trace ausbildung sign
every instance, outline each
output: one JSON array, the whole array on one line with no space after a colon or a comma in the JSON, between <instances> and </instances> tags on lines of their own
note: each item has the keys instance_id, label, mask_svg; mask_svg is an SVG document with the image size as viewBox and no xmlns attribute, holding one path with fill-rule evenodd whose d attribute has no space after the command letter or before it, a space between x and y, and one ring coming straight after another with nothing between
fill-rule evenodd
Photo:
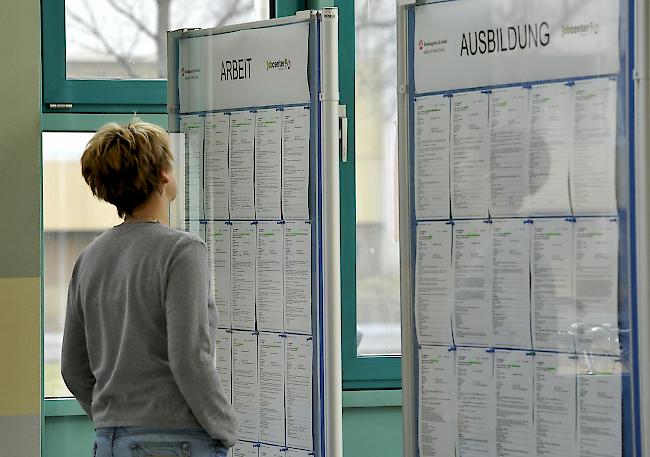
<instances>
[{"instance_id":1,"label":"ausbildung sign","mask_svg":"<svg viewBox=\"0 0 650 457\"><path fill-rule=\"evenodd\" d=\"M423 93L522 82L619 73L619 2L615 0L458 0L415 7L414 57L416 93Z\"/></svg>"}]
</instances>

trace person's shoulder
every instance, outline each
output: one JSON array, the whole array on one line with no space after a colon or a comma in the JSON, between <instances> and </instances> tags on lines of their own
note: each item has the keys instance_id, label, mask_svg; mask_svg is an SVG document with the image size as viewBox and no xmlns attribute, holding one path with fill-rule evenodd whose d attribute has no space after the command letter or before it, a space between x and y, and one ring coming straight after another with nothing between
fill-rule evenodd
<instances>
[{"instance_id":1,"label":"person's shoulder","mask_svg":"<svg viewBox=\"0 0 650 457\"><path fill-rule=\"evenodd\" d=\"M166 236L170 237L178 248L195 247L201 247L207 249L206 243L203 239L196 235L191 233L174 229L166 226L161 226L165 232Z\"/></svg>"}]
</instances>

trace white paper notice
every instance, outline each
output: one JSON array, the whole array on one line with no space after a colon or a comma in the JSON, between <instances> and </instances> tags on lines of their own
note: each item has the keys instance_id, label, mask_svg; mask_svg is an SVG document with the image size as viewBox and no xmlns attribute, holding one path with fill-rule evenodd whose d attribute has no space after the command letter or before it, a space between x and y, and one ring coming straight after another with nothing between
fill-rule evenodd
<instances>
[{"instance_id":1,"label":"white paper notice","mask_svg":"<svg viewBox=\"0 0 650 457\"><path fill-rule=\"evenodd\" d=\"M255 219L254 194L254 140L255 122L254 113L248 111L232 112L230 118L229 165L230 191L230 218L235 219Z\"/></svg>"},{"instance_id":2,"label":"white paper notice","mask_svg":"<svg viewBox=\"0 0 650 457\"><path fill-rule=\"evenodd\" d=\"M452 276L451 248L452 240L452 226L443 222L423 222L417 224L417 239L415 291L415 305L417 337L419 344L452 344L451 325L451 308L450 299Z\"/></svg>"},{"instance_id":3,"label":"white paper notice","mask_svg":"<svg viewBox=\"0 0 650 457\"><path fill-rule=\"evenodd\" d=\"M529 129L529 90L518 87L512 88L493 90L490 96L490 106L489 110L490 124L490 156L491 196L490 213L492 217L525 216L524 199L528 192L528 156L526 152Z\"/></svg>"},{"instance_id":4,"label":"white paper notice","mask_svg":"<svg viewBox=\"0 0 650 457\"><path fill-rule=\"evenodd\" d=\"M313 450L312 419L312 371L313 349L311 337L292 335L287 335L286 342L286 382L285 386L286 412L286 446L291 447Z\"/></svg>"},{"instance_id":5,"label":"white paper notice","mask_svg":"<svg viewBox=\"0 0 650 457\"><path fill-rule=\"evenodd\" d=\"M232 403L238 417L240 425L239 434L240 439L258 442L259 438L260 420L260 394L258 374L257 336L251 332L245 331L232 331Z\"/></svg>"},{"instance_id":6,"label":"white paper notice","mask_svg":"<svg viewBox=\"0 0 650 457\"><path fill-rule=\"evenodd\" d=\"M577 218L574 230L574 283L576 311L576 351L599 354L620 354L618 331L618 220L606 218Z\"/></svg>"},{"instance_id":7,"label":"white paper notice","mask_svg":"<svg viewBox=\"0 0 650 457\"><path fill-rule=\"evenodd\" d=\"M221 328L217 329L216 346L216 366L219 377L220 384L223 388L227 397L232 401L232 337L231 332Z\"/></svg>"},{"instance_id":8,"label":"white paper notice","mask_svg":"<svg viewBox=\"0 0 650 457\"><path fill-rule=\"evenodd\" d=\"M458 348L456 352L457 360L456 364L457 386L457 455L471 457L490 457L496 455L496 424L494 418L496 407L496 380L494 373L493 353L488 353L485 349L471 348Z\"/></svg>"},{"instance_id":9,"label":"white paper notice","mask_svg":"<svg viewBox=\"0 0 650 457\"><path fill-rule=\"evenodd\" d=\"M526 224L520 219L494 219L492 225L493 235L492 276L492 303L493 345L502 347L531 348L530 312L529 261L531 224Z\"/></svg>"},{"instance_id":10,"label":"white paper notice","mask_svg":"<svg viewBox=\"0 0 650 457\"><path fill-rule=\"evenodd\" d=\"M572 287L572 261L573 223L560 219L535 219L533 226L533 234L531 272L531 300L533 331L533 345L535 349L573 351L573 325L575 321L575 310Z\"/></svg>"},{"instance_id":11,"label":"white paper notice","mask_svg":"<svg viewBox=\"0 0 650 457\"><path fill-rule=\"evenodd\" d=\"M285 400L284 396L285 376L285 338L278 334L260 333L258 339L260 406L260 441L267 443L284 446L285 442Z\"/></svg>"},{"instance_id":12,"label":"white paper notice","mask_svg":"<svg viewBox=\"0 0 650 457\"><path fill-rule=\"evenodd\" d=\"M256 113L255 152L255 197L256 219L281 220L281 171L282 161L281 150L282 128L282 115L280 111L274 110L260 110Z\"/></svg>"},{"instance_id":13,"label":"white paper notice","mask_svg":"<svg viewBox=\"0 0 650 457\"><path fill-rule=\"evenodd\" d=\"M284 301L283 286L284 232L283 225L273 222L259 222L257 226L257 251L256 272L256 310L258 330L283 332L284 327L284 318L283 305Z\"/></svg>"},{"instance_id":14,"label":"white paper notice","mask_svg":"<svg viewBox=\"0 0 650 457\"><path fill-rule=\"evenodd\" d=\"M415 168L415 188L416 200L415 207L417 220L430 219L448 219L450 207L449 180L449 143L450 121L450 98L440 95L420 98L415 100L416 125L415 130L415 152L414 156Z\"/></svg>"},{"instance_id":15,"label":"white paper notice","mask_svg":"<svg viewBox=\"0 0 650 457\"><path fill-rule=\"evenodd\" d=\"M242 441L238 441L232 449L233 457L258 457L258 447L253 443Z\"/></svg>"},{"instance_id":16,"label":"white paper notice","mask_svg":"<svg viewBox=\"0 0 650 457\"><path fill-rule=\"evenodd\" d=\"M223 113L205 115L205 139L204 143L205 151L205 211L207 219L229 219L229 201L230 187L228 161L228 153L230 117Z\"/></svg>"},{"instance_id":17,"label":"white paper notice","mask_svg":"<svg viewBox=\"0 0 650 457\"><path fill-rule=\"evenodd\" d=\"M492 275L491 271L492 257L492 225L480 220L456 222L454 226L454 239L453 258L454 284L453 305L454 337L456 344L465 345L490 345L492 340Z\"/></svg>"},{"instance_id":18,"label":"white paper notice","mask_svg":"<svg viewBox=\"0 0 650 457\"><path fill-rule=\"evenodd\" d=\"M571 100L571 88L565 84L551 84L532 87L530 95L529 171L528 212L532 215L571 215L568 184L569 168L569 158L572 144L573 122Z\"/></svg>"},{"instance_id":19,"label":"white paper notice","mask_svg":"<svg viewBox=\"0 0 650 457\"><path fill-rule=\"evenodd\" d=\"M311 303L311 225L304 222L287 222L284 226L284 297L285 301L284 324L286 332L312 334Z\"/></svg>"},{"instance_id":20,"label":"white paper notice","mask_svg":"<svg viewBox=\"0 0 650 457\"><path fill-rule=\"evenodd\" d=\"M309 451L302 450L296 449L287 449L286 453L286 457L310 457L314 455Z\"/></svg>"},{"instance_id":21,"label":"white paper notice","mask_svg":"<svg viewBox=\"0 0 650 457\"><path fill-rule=\"evenodd\" d=\"M218 327L230 328L232 324L231 295L232 294L231 279L231 226L222 222L209 222L206 226L206 241L210 263L210 279L212 287L213 296L219 315Z\"/></svg>"},{"instance_id":22,"label":"white paper notice","mask_svg":"<svg viewBox=\"0 0 650 457\"><path fill-rule=\"evenodd\" d=\"M488 122L488 95L480 92L468 92L454 95L451 100L451 143L450 147L451 179L451 205L453 218L487 217L489 204L489 171Z\"/></svg>"},{"instance_id":23,"label":"white paper notice","mask_svg":"<svg viewBox=\"0 0 650 457\"><path fill-rule=\"evenodd\" d=\"M573 147L570 164L571 201L574 214L592 215L603 214L617 215L616 194L616 112L617 84L615 80L598 79L587 81L578 81L573 88L573 104L574 126Z\"/></svg>"},{"instance_id":24,"label":"white paper notice","mask_svg":"<svg viewBox=\"0 0 650 457\"><path fill-rule=\"evenodd\" d=\"M180 116L180 128L181 132L185 133L185 217L190 220L196 221L202 217L201 211L202 205L201 196L202 192L201 185L203 176L202 165L202 160L204 136L204 118L198 115Z\"/></svg>"},{"instance_id":25,"label":"white paper notice","mask_svg":"<svg viewBox=\"0 0 650 457\"><path fill-rule=\"evenodd\" d=\"M256 244L256 226L248 222L233 222L232 227L231 260L232 302L232 328L255 330L255 269L257 249Z\"/></svg>"},{"instance_id":26,"label":"white paper notice","mask_svg":"<svg viewBox=\"0 0 650 457\"><path fill-rule=\"evenodd\" d=\"M419 453L420 457L444 457L453 456L455 452L456 436L456 388L454 352L449 351L447 347L433 346L422 346L419 351L419 393L418 416L418 433Z\"/></svg>"},{"instance_id":27,"label":"white paper notice","mask_svg":"<svg viewBox=\"0 0 650 457\"><path fill-rule=\"evenodd\" d=\"M284 219L309 219L309 205L308 201L309 191L310 110L306 107L297 107L295 108L285 108L283 112L282 141L282 211Z\"/></svg>"},{"instance_id":28,"label":"white paper notice","mask_svg":"<svg viewBox=\"0 0 650 457\"><path fill-rule=\"evenodd\" d=\"M535 404L534 408L537 440L536 445L538 457L574 457L576 453L576 370L575 360L570 355L554 353L536 353L535 358L536 367L535 372Z\"/></svg>"},{"instance_id":29,"label":"white paper notice","mask_svg":"<svg viewBox=\"0 0 650 457\"><path fill-rule=\"evenodd\" d=\"M621 364L612 357L590 357L578 358L578 382L577 386L578 404L577 422L578 426L578 456L583 457L620 457L622 453L622 403Z\"/></svg>"},{"instance_id":30,"label":"white paper notice","mask_svg":"<svg viewBox=\"0 0 650 457\"><path fill-rule=\"evenodd\" d=\"M286 457L284 452L283 452L281 447L265 445L261 444L259 448L259 457Z\"/></svg>"},{"instance_id":31,"label":"white paper notice","mask_svg":"<svg viewBox=\"0 0 650 457\"><path fill-rule=\"evenodd\" d=\"M513 351L495 351L495 357L497 394L496 392L497 457L535 456L535 433L533 421L534 387L533 379L534 375L534 358L525 352Z\"/></svg>"}]
</instances>

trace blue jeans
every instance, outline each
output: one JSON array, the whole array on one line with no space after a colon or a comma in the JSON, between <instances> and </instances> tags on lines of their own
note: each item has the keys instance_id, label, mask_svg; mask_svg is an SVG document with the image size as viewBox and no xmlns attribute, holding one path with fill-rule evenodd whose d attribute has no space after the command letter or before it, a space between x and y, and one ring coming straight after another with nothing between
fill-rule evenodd
<instances>
[{"instance_id":1,"label":"blue jeans","mask_svg":"<svg viewBox=\"0 0 650 457\"><path fill-rule=\"evenodd\" d=\"M180 430L143 427L111 427L96 429L96 438L93 447L93 457L224 457L228 457L228 449L222 446L220 442L209 437L203 430Z\"/></svg>"}]
</instances>

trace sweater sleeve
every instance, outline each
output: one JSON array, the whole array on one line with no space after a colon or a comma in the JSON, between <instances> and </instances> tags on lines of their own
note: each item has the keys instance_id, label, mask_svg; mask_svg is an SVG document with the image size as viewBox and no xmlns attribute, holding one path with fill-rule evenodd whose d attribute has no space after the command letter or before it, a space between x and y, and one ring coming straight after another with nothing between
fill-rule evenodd
<instances>
[{"instance_id":1,"label":"sweater sleeve","mask_svg":"<svg viewBox=\"0 0 650 457\"><path fill-rule=\"evenodd\" d=\"M91 406L93 389L95 384L95 378L91 370L83 321L78 312L78 297L76 281L76 267L69 286L61 358L61 373L67 387L76 398L88 416L92 418Z\"/></svg>"},{"instance_id":2,"label":"sweater sleeve","mask_svg":"<svg viewBox=\"0 0 650 457\"><path fill-rule=\"evenodd\" d=\"M168 352L171 371L182 394L199 423L210 436L221 441L226 446L231 447L237 440L238 424L234 410L220 383L213 357L213 351L208 318L209 283L208 274L208 256L206 246L197 240L183 239L177 246L168 264L167 279L164 303L167 322Z\"/></svg>"}]
</instances>

